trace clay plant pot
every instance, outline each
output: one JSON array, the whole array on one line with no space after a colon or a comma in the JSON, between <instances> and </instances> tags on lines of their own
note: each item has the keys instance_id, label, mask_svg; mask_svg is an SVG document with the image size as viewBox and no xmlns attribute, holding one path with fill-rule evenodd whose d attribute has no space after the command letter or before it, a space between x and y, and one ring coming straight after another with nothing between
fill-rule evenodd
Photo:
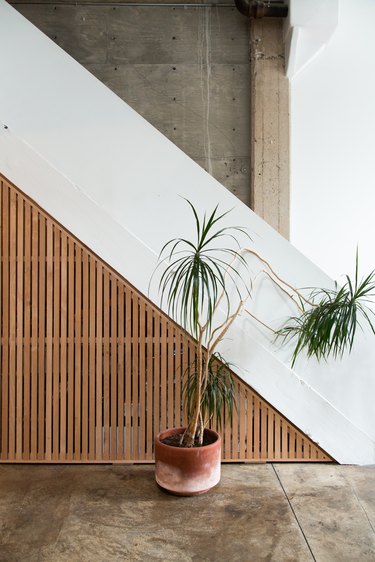
<instances>
[{"instance_id":1,"label":"clay plant pot","mask_svg":"<svg viewBox=\"0 0 375 562\"><path fill-rule=\"evenodd\" d=\"M207 445L200 447L185 448L168 445L161 442L161 440L173 434L182 434L185 428L174 428L163 431L156 436L155 443L155 475L157 484L164 490L175 495L184 496L190 496L202 494L206 492L220 482L221 458L221 437L214 431L206 428L204 432L209 434L213 442Z\"/></svg>"}]
</instances>

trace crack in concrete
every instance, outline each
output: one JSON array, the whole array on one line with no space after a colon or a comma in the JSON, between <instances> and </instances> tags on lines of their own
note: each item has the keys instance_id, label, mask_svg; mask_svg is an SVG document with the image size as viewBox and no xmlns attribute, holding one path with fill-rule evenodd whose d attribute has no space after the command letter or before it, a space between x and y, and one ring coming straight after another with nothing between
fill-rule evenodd
<instances>
[{"instance_id":1,"label":"crack in concrete","mask_svg":"<svg viewBox=\"0 0 375 562\"><path fill-rule=\"evenodd\" d=\"M345 480L349 485L360 507L364 513L370 527L373 533L375 534L375 529L364 506L361 501L357 494L355 489L352 483L347 479L345 475L343 475L343 476ZM342 474L342 471L339 472Z\"/></svg>"},{"instance_id":2,"label":"crack in concrete","mask_svg":"<svg viewBox=\"0 0 375 562\"><path fill-rule=\"evenodd\" d=\"M210 11L206 10L203 10L200 15L199 21L198 38L198 55L200 70L200 77L204 124L204 137L203 141L204 155L208 163L208 173L212 176L212 157L210 131L210 106L211 52L211 28Z\"/></svg>"},{"instance_id":3,"label":"crack in concrete","mask_svg":"<svg viewBox=\"0 0 375 562\"><path fill-rule=\"evenodd\" d=\"M277 472L273 463L271 463L274 472L282 490L292 512L296 522L300 530L314 562L317 562L310 545L304 532L301 524L298 519L295 511L288 496L280 478L278 473Z\"/></svg>"}]
</instances>

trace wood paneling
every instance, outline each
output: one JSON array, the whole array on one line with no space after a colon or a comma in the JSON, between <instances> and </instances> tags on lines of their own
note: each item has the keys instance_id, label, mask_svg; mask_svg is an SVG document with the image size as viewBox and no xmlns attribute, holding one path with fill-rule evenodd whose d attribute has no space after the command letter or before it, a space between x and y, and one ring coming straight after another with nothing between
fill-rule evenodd
<instances>
[{"instance_id":1,"label":"wood paneling","mask_svg":"<svg viewBox=\"0 0 375 562\"><path fill-rule=\"evenodd\" d=\"M52 462L56 463L115 462L153 462L153 437L160 429L185 423L180 383L195 354L195 342L154 305L5 179L1 177L1 254L1 395L0 462ZM279 461L331 461L329 457L305 435L299 431L246 384L234 375L237 398L237 409L221 431L223 438L223 460L252 462Z\"/></svg>"}]
</instances>

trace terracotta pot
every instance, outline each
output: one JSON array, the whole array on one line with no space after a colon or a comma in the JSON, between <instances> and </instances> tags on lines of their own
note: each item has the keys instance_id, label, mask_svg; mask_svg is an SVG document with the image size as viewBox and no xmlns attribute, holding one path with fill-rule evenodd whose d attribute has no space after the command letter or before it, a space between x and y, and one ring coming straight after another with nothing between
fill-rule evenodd
<instances>
[{"instance_id":1,"label":"terracotta pot","mask_svg":"<svg viewBox=\"0 0 375 562\"><path fill-rule=\"evenodd\" d=\"M174 428L160 432L155 439L155 475L157 484L163 489L175 495L188 496L203 494L220 482L221 456L221 440L219 435L214 431L206 428L204 432L210 434L214 440L211 444L200 447L187 448L170 446L161 442L161 440L173 434L182 434L185 428Z\"/></svg>"}]
</instances>

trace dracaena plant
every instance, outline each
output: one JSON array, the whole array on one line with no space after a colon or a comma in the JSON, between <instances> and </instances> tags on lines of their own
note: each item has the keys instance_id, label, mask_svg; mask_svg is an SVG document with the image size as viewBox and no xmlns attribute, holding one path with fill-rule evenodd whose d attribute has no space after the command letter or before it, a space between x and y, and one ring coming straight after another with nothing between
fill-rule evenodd
<instances>
[{"instance_id":1,"label":"dracaena plant","mask_svg":"<svg viewBox=\"0 0 375 562\"><path fill-rule=\"evenodd\" d=\"M167 242L160 251L158 268L162 263L168 263L159 281L161 303L166 305L169 314L195 338L197 349L194 364L190 367L188 381L184 386L186 403L188 407L188 423L180 445L187 447L202 445L204 428L215 413L220 422L223 410L231 414L234 398L233 381L227 368L213 368L216 347L242 309L247 296L247 290L240 270L246 271L246 264L237 239L238 234L248 236L243 228L238 226L226 227L221 225L228 212L219 213L217 205L211 213L200 218L191 202L187 201L193 215L195 226L195 235L192 240L184 238L175 238ZM236 303L233 308L229 293L229 285L236 288ZM217 321L219 305L221 314L224 312L224 320Z\"/></svg>"},{"instance_id":2,"label":"dracaena plant","mask_svg":"<svg viewBox=\"0 0 375 562\"><path fill-rule=\"evenodd\" d=\"M293 340L295 344L292 360L293 367L298 356L302 351L306 352L307 357L315 357L318 361L329 357L338 358L342 357L345 351L351 352L357 328L363 328L363 324L367 325L374 335L375 331L373 323L374 313L368 305L373 302L375 294L375 270L360 280L358 270L358 251L356 257L355 275L353 281L348 275L344 276L346 280L342 287L337 286L333 289L320 289L314 288L307 299L300 301L301 309L299 315L289 318L285 324L277 333L277 337L285 340Z\"/></svg>"},{"instance_id":3,"label":"dracaena plant","mask_svg":"<svg viewBox=\"0 0 375 562\"><path fill-rule=\"evenodd\" d=\"M357 329L366 323L375 335L374 312L368 306L375 296L375 270L363 279L359 279L357 254L354 280L347 276L344 286L331 289L313 288L306 297L306 291L298 290L280 277L266 260L251 248L240 248L236 235L240 234L249 237L242 227L219 227L227 212L220 214L217 205L212 212L200 219L193 205L187 201L193 213L195 224L195 240L175 238L166 243L161 251L157 268L163 263L168 263L158 284L162 303L166 303L169 314L196 338L197 350L195 360L188 370L188 375L183 387L188 414L188 424L180 445L188 447L202 444L204 428L214 415L220 424L224 412L231 413L235 404L235 391L229 365L214 352L235 319L241 312L253 286L250 280L244 281L242 273L247 267L245 256L256 258L264 267L257 275L265 274L286 298L291 299L298 308L298 314L289 318L281 329L276 331L246 309L251 317L273 332L278 340L291 340L295 342L292 360L293 367L300 352L305 351L308 357L315 356L318 360L341 357L346 350L351 351ZM228 287L228 281L237 288L237 303L232 307ZM221 322L217 322L218 305L226 317ZM223 240L231 241L231 245L222 247Z\"/></svg>"}]
</instances>

